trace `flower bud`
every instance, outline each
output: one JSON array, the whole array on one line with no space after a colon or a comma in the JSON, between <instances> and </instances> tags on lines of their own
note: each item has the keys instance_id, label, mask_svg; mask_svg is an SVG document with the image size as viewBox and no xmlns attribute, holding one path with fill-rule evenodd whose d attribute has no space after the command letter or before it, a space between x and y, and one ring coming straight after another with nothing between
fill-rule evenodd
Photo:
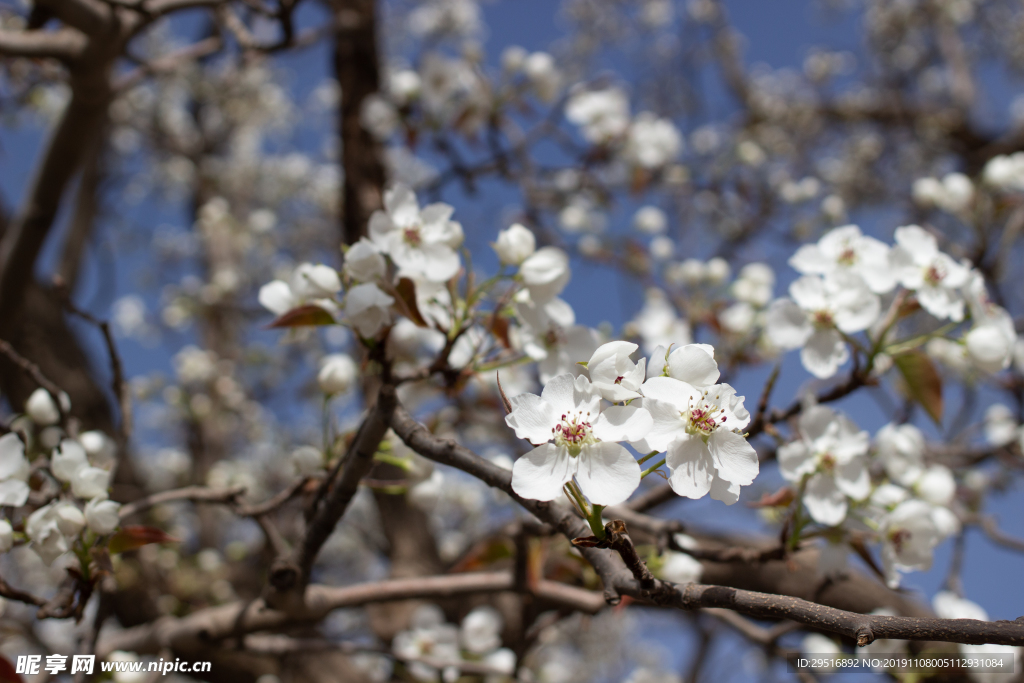
<instances>
[{"instance_id":1,"label":"flower bud","mask_svg":"<svg viewBox=\"0 0 1024 683\"><path fill-rule=\"evenodd\" d=\"M299 476L311 476L322 472L324 465L324 460L320 450L312 446L300 446L291 453L290 458Z\"/></svg>"},{"instance_id":2,"label":"flower bud","mask_svg":"<svg viewBox=\"0 0 1024 683\"><path fill-rule=\"evenodd\" d=\"M57 424L60 420L60 412L48 391L41 387L35 390L26 401L25 408L26 413L38 426L47 426ZM70 411L70 400L66 393L61 392L59 399L62 410L66 413Z\"/></svg>"},{"instance_id":3,"label":"flower bud","mask_svg":"<svg viewBox=\"0 0 1024 683\"><path fill-rule=\"evenodd\" d=\"M531 231L520 224L516 223L507 229L499 232L497 241L493 246L499 258L503 264L518 265L534 253L536 246L535 236Z\"/></svg>"},{"instance_id":4,"label":"flower bud","mask_svg":"<svg viewBox=\"0 0 1024 683\"><path fill-rule=\"evenodd\" d=\"M331 395L347 392L351 387L357 375L357 368L350 356L343 354L333 354L326 356L322 361L317 380L320 388L325 394Z\"/></svg>"},{"instance_id":5,"label":"flower bud","mask_svg":"<svg viewBox=\"0 0 1024 683\"><path fill-rule=\"evenodd\" d=\"M99 535L111 534L117 527L119 523L119 514L120 504L109 500L95 498L86 505L84 515L87 526L90 530Z\"/></svg>"}]
</instances>

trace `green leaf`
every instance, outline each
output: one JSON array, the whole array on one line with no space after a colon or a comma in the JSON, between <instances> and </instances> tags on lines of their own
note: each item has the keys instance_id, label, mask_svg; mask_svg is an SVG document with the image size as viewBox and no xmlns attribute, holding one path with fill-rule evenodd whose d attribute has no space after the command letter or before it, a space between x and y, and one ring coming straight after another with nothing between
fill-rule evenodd
<instances>
[{"instance_id":1,"label":"green leaf","mask_svg":"<svg viewBox=\"0 0 1024 683\"><path fill-rule=\"evenodd\" d=\"M894 362L904 379L909 396L921 405L929 415L937 424L941 425L943 410L943 401L942 380L931 360L925 353L919 350L914 350L895 357Z\"/></svg>"},{"instance_id":2,"label":"green leaf","mask_svg":"<svg viewBox=\"0 0 1024 683\"><path fill-rule=\"evenodd\" d=\"M333 325L337 323L329 312L322 307L310 304L295 308L282 315L269 324L267 328L272 328Z\"/></svg>"}]
</instances>

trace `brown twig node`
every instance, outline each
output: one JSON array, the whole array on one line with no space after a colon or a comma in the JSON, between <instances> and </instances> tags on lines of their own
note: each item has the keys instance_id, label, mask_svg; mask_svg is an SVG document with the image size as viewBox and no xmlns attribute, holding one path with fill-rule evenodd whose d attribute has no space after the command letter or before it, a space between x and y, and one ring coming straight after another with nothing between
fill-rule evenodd
<instances>
[{"instance_id":1,"label":"brown twig node","mask_svg":"<svg viewBox=\"0 0 1024 683\"><path fill-rule=\"evenodd\" d=\"M633 543L628 534L626 524L623 520L612 520L605 524L605 536L602 540L594 536L572 538L573 545L577 547L591 547L609 549L618 552L629 570L640 583L642 589L651 590L655 588L656 579L637 552Z\"/></svg>"}]
</instances>

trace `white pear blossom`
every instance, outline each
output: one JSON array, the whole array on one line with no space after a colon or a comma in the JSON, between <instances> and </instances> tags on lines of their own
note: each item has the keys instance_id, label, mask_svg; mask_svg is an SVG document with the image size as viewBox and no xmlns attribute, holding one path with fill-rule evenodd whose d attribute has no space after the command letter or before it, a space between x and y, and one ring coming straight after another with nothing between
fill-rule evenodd
<instances>
[{"instance_id":1,"label":"white pear blossom","mask_svg":"<svg viewBox=\"0 0 1024 683\"><path fill-rule=\"evenodd\" d=\"M876 435L876 453L890 479L902 486L910 486L924 474L924 456L925 440L920 430L912 424L900 424L888 423Z\"/></svg>"},{"instance_id":2,"label":"white pear blossom","mask_svg":"<svg viewBox=\"0 0 1024 683\"><path fill-rule=\"evenodd\" d=\"M355 286L348 291L345 298L345 316L355 327L360 335L365 338L373 337L381 328L390 323L391 317L389 309L394 303L394 299L383 291L375 283L366 283Z\"/></svg>"},{"instance_id":3,"label":"white pear blossom","mask_svg":"<svg viewBox=\"0 0 1024 683\"><path fill-rule=\"evenodd\" d=\"M889 262L901 284L908 289L914 290L922 307L937 318L960 322L964 316L964 298L959 289L967 285L970 275L969 268L956 262L948 255L939 251L935 237L915 224L897 228L894 235L896 244L891 250Z\"/></svg>"},{"instance_id":4,"label":"white pear blossom","mask_svg":"<svg viewBox=\"0 0 1024 683\"><path fill-rule=\"evenodd\" d=\"M665 551L662 557L662 563L658 573L661 579L679 584L698 583L701 579L703 572L703 567L700 562L690 555L681 552Z\"/></svg>"},{"instance_id":5,"label":"white pear blossom","mask_svg":"<svg viewBox=\"0 0 1024 683\"><path fill-rule=\"evenodd\" d=\"M324 459L320 450L310 445L305 445L297 448L291 452L289 458L296 471L297 475L302 476L312 476L322 472L324 465Z\"/></svg>"},{"instance_id":6,"label":"white pear blossom","mask_svg":"<svg viewBox=\"0 0 1024 683\"><path fill-rule=\"evenodd\" d=\"M629 128L623 153L624 158L633 165L648 169L659 168L674 160L682 150L683 142L679 131L670 120L659 118L651 112L642 112L636 116Z\"/></svg>"},{"instance_id":7,"label":"white pear blossom","mask_svg":"<svg viewBox=\"0 0 1024 683\"><path fill-rule=\"evenodd\" d=\"M386 273L387 268L385 260L378 246L373 242L363 237L346 251L343 268L344 272L352 279L358 282L375 282L381 279Z\"/></svg>"},{"instance_id":8,"label":"white pear blossom","mask_svg":"<svg viewBox=\"0 0 1024 683\"><path fill-rule=\"evenodd\" d=\"M964 336L964 343L967 356L975 367L985 373L994 374L1009 367L1018 341L1013 320L1007 311L990 299L983 277L977 270L970 272L970 278L963 290L971 313L973 328Z\"/></svg>"},{"instance_id":9,"label":"white pear blossom","mask_svg":"<svg viewBox=\"0 0 1024 683\"><path fill-rule=\"evenodd\" d=\"M450 205L439 203L428 205L421 210L413 191L405 185L398 184L385 192L384 200L385 210L373 212L369 225L370 239L398 265L399 277L421 278L436 282L445 282L457 274L461 264L457 249L463 242L463 232L460 224L450 219L454 209Z\"/></svg>"},{"instance_id":10,"label":"white pear blossom","mask_svg":"<svg viewBox=\"0 0 1024 683\"><path fill-rule=\"evenodd\" d=\"M505 230L499 232L497 240L494 245L494 249L503 264L514 265L519 265L536 251L536 240L533 232L517 222Z\"/></svg>"},{"instance_id":11,"label":"white pear blossom","mask_svg":"<svg viewBox=\"0 0 1024 683\"><path fill-rule=\"evenodd\" d=\"M512 486L516 493L525 498L548 501L561 497L563 485L575 478L582 492L593 504L612 505L625 501L640 483L640 468L634 457L617 442L637 440L651 429L652 419L645 409L635 406L614 406L601 410L601 398L586 377L573 378L571 373L555 376L544 388L541 395L522 394L511 399L512 409L505 422L515 430L517 437L528 440L537 447L517 460L513 468Z\"/></svg>"},{"instance_id":12,"label":"white pear blossom","mask_svg":"<svg viewBox=\"0 0 1024 683\"><path fill-rule=\"evenodd\" d=\"M860 276L871 291L879 294L891 291L896 286L896 276L888 262L890 248L879 240L863 234L857 225L846 225L829 230L816 244L802 245L789 260L789 264L801 274L827 276L836 272L848 272Z\"/></svg>"},{"instance_id":13,"label":"white pear blossom","mask_svg":"<svg viewBox=\"0 0 1024 683\"><path fill-rule=\"evenodd\" d=\"M568 100L565 107L566 118L572 123L581 127L584 138L593 143L603 144L625 133L630 123L630 108L627 96L621 89L612 87L602 90L582 90L575 93Z\"/></svg>"},{"instance_id":14,"label":"white pear blossom","mask_svg":"<svg viewBox=\"0 0 1024 683\"><path fill-rule=\"evenodd\" d=\"M570 279L570 273L568 256L564 251L556 247L543 247L532 254L521 263L519 274L533 301L539 303L546 303L560 294Z\"/></svg>"},{"instance_id":15,"label":"white pear blossom","mask_svg":"<svg viewBox=\"0 0 1024 683\"><path fill-rule=\"evenodd\" d=\"M688 343L691 339L691 332L689 324L679 316L665 292L656 288L649 288L646 293L645 303L635 318L630 322L629 327L639 335L643 342L642 346L645 353L650 353L660 346L665 347L673 343Z\"/></svg>"},{"instance_id":16,"label":"white pear blossom","mask_svg":"<svg viewBox=\"0 0 1024 683\"><path fill-rule=\"evenodd\" d=\"M100 536L112 533L119 524L119 516L120 504L116 502L99 498L95 498L86 504L84 512L84 518L89 529Z\"/></svg>"},{"instance_id":17,"label":"white pear blossom","mask_svg":"<svg viewBox=\"0 0 1024 683\"><path fill-rule=\"evenodd\" d=\"M933 464L926 469L912 486L912 490L919 498L936 506L948 507L952 503L956 493L956 484L953 474L949 468L939 464Z\"/></svg>"},{"instance_id":18,"label":"white pear blossom","mask_svg":"<svg viewBox=\"0 0 1024 683\"><path fill-rule=\"evenodd\" d=\"M910 499L898 504L894 509L883 518L880 530L883 542L882 558L887 584L892 588L898 587L900 582L900 571L929 569L933 559L933 551L943 537L932 516L932 506L925 501Z\"/></svg>"},{"instance_id":19,"label":"white pear blossom","mask_svg":"<svg viewBox=\"0 0 1024 683\"><path fill-rule=\"evenodd\" d=\"M60 411L50 394L46 389L39 387L32 392L26 402L25 407L25 412L32 420L36 424L42 427L58 424L60 417ZM58 398L61 405L61 409L66 415L70 410L70 400L66 393L61 392Z\"/></svg>"},{"instance_id":20,"label":"white pear blossom","mask_svg":"<svg viewBox=\"0 0 1024 683\"><path fill-rule=\"evenodd\" d=\"M987 442L994 446L1001 447L1013 442L1021 431L1013 411L1007 406L1003 404L993 404L986 410L984 418L984 432Z\"/></svg>"},{"instance_id":21,"label":"white pear blossom","mask_svg":"<svg viewBox=\"0 0 1024 683\"><path fill-rule=\"evenodd\" d=\"M640 208L634 215L632 223L633 227L640 232L652 235L656 235L664 233L667 227L668 219L664 211L656 206L648 205Z\"/></svg>"},{"instance_id":22,"label":"white pear blossom","mask_svg":"<svg viewBox=\"0 0 1024 683\"><path fill-rule=\"evenodd\" d=\"M501 633L503 626L503 620L500 613L491 606L483 606L474 609L462 620L460 631L460 641L464 649L476 655L482 655L494 650L501 646Z\"/></svg>"},{"instance_id":23,"label":"white pear blossom","mask_svg":"<svg viewBox=\"0 0 1024 683\"><path fill-rule=\"evenodd\" d=\"M30 472L30 465L25 456L24 444L16 433L11 432L0 437L0 506L20 507L26 503L30 492L27 482Z\"/></svg>"},{"instance_id":24,"label":"white pear blossom","mask_svg":"<svg viewBox=\"0 0 1024 683\"><path fill-rule=\"evenodd\" d=\"M92 466L88 461L85 450L77 441L70 439L63 439L51 455L50 470L58 480L70 483L73 494L82 499L106 498L109 485L110 471Z\"/></svg>"},{"instance_id":25,"label":"white pear blossom","mask_svg":"<svg viewBox=\"0 0 1024 683\"><path fill-rule=\"evenodd\" d=\"M412 660L429 657L434 662L456 664L462 660L459 648L459 631L454 625L445 623L443 613L435 605L424 605L416 610L413 615L411 629L398 633L392 641L392 649L395 655L401 659ZM409 672L418 680L427 683L436 683L440 677L437 669L417 661L410 661L408 665ZM446 681L450 670L456 677L459 671L454 668L444 669Z\"/></svg>"},{"instance_id":26,"label":"white pear blossom","mask_svg":"<svg viewBox=\"0 0 1024 683\"><path fill-rule=\"evenodd\" d=\"M78 435L78 441L85 451L90 462L97 467L108 470L112 468L116 460L116 442L100 430L89 430Z\"/></svg>"},{"instance_id":27,"label":"white pear blossom","mask_svg":"<svg viewBox=\"0 0 1024 683\"><path fill-rule=\"evenodd\" d=\"M522 69L539 100L550 103L556 99L563 86L563 77L561 71L556 67L554 58L546 52L534 52L526 57L522 65Z\"/></svg>"},{"instance_id":28,"label":"white pear blossom","mask_svg":"<svg viewBox=\"0 0 1024 683\"><path fill-rule=\"evenodd\" d=\"M345 393L350 389L358 374L358 370L355 363L348 354L331 354L323 358L317 378L318 384L323 393L330 395Z\"/></svg>"},{"instance_id":29,"label":"white pear blossom","mask_svg":"<svg viewBox=\"0 0 1024 683\"><path fill-rule=\"evenodd\" d=\"M1008 191L1024 191L1024 152L1018 152L1011 155L998 155L989 160L983 170L983 178L986 183L995 188Z\"/></svg>"},{"instance_id":30,"label":"white pear blossom","mask_svg":"<svg viewBox=\"0 0 1024 683\"><path fill-rule=\"evenodd\" d=\"M14 539L13 536L13 529L10 523L5 519L0 519L0 553L4 553L10 550L13 546Z\"/></svg>"},{"instance_id":31,"label":"white pear blossom","mask_svg":"<svg viewBox=\"0 0 1024 683\"><path fill-rule=\"evenodd\" d=\"M259 303L276 315L281 315L301 305L310 304L319 306L333 315L338 311L333 297L341 290L341 282L337 272L331 267L320 264L303 263L296 268L289 282L275 280L262 286L258 295Z\"/></svg>"},{"instance_id":32,"label":"white pear blossom","mask_svg":"<svg viewBox=\"0 0 1024 683\"><path fill-rule=\"evenodd\" d=\"M655 451L666 451L666 463L670 470L669 483L677 494L696 499L710 493L712 498L731 504L738 500L740 487L752 483L759 470L757 453L742 435L742 429L749 424L750 415L743 405L743 399L727 383L696 386L674 378L661 376L648 379L642 386L643 406L653 417L653 425L641 445ZM717 375L717 364L710 374L699 349L689 348L686 358L695 360L693 368L683 367L679 374L708 378L711 374ZM669 367L671 373L672 359L670 354Z\"/></svg>"},{"instance_id":33,"label":"white pear blossom","mask_svg":"<svg viewBox=\"0 0 1024 683\"><path fill-rule=\"evenodd\" d=\"M846 417L825 406L817 405L804 410L799 418L799 439L778 448L778 459L782 475L789 481L796 483L806 479L803 502L812 518L819 523L829 526L837 526L845 520L848 509L848 498L858 502L865 499L871 494L871 483L868 474L866 455L869 445L869 436Z\"/></svg>"},{"instance_id":34,"label":"white pear blossom","mask_svg":"<svg viewBox=\"0 0 1024 683\"><path fill-rule=\"evenodd\" d=\"M915 181L912 188L912 195L915 202L926 207L935 206L947 212L956 214L962 212L968 208L973 200L975 193L974 185L969 177L961 173L949 173L940 180L932 177L921 178Z\"/></svg>"},{"instance_id":35,"label":"white pear blossom","mask_svg":"<svg viewBox=\"0 0 1024 683\"><path fill-rule=\"evenodd\" d=\"M83 514L74 504L67 502L54 502L40 508L30 515L25 525L25 530L31 542L31 546L47 566L70 548L69 539L77 535L86 525L86 520Z\"/></svg>"},{"instance_id":36,"label":"white pear blossom","mask_svg":"<svg viewBox=\"0 0 1024 683\"><path fill-rule=\"evenodd\" d=\"M512 336L514 345L522 349L525 354L537 362L541 382L546 383L553 377L567 372L577 376L583 373L583 367L577 363L578 359L590 357L600 344L600 338L596 331L588 327L575 324L575 314L571 306L562 299L554 298L542 304L533 303L527 292L520 292L515 299L515 308L521 324Z\"/></svg>"},{"instance_id":37,"label":"white pear blossom","mask_svg":"<svg viewBox=\"0 0 1024 683\"><path fill-rule=\"evenodd\" d=\"M732 283L731 290L733 295L737 300L759 308L766 306L772 299L775 282L775 272L767 263L755 262L746 265L741 269L736 280Z\"/></svg>"},{"instance_id":38,"label":"white pear blossom","mask_svg":"<svg viewBox=\"0 0 1024 683\"><path fill-rule=\"evenodd\" d=\"M849 352L841 333L849 334L865 330L877 320L880 312L880 303L877 295L870 291L861 277L848 272L838 271L824 277L804 276L792 283L789 289L791 299L778 299L768 309L766 331L773 344L784 349L801 348L801 360L805 368L817 377L825 379L834 375L840 366L848 360Z\"/></svg>"},{"instance_id":39,"label":"white pear blossom","mask_svg":"<svg viewBox=\"0 0 1024 683\"><path fill-rule=\"evenodd\" d=\"M629 356L639 348L636 344L622 341L615 341L603 345L597 348L586 365L593 387L604 398L614 403L640 398L639 388L644 381L646 372L646 359L641 359L638 364L630 360Z\"/></svg>"}]
</instances>

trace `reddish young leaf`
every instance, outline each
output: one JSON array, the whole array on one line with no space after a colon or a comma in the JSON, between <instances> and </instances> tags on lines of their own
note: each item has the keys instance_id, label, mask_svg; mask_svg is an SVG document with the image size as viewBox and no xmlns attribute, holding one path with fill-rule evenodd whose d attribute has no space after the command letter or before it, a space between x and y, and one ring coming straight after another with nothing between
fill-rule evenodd
<instances>
[{"instance_id":1,"label":"reddish young leaf","mask_svg":"<svg viewBox=\"0 0 1024 683\"><path fill-rule=\"evenodd\" d=\"M109 549L111 554L116 554L139 548L145 545L156 543L176 543L180 540L170 536L160 529L146 526L125 526L111 537Z\"/></svg>"},{"instance_id":2,"label":"reddish young leaf","mask_svg":"<svg viewBox=\"0 0 1024 683\"><path fill-rule=\"evenodd\" d=\"M753 508L776 507L787 507L794 500L795 496L794 492L790 487L786 486L771 494L765 493L758 501L750 503L749 507Z\"/></svg>"},{"instance_id":3,"label":"reddish young leaf","mask_svg":"<svg viewBox=\"0 0 1024 683\"><path fill-rule=\"evenodd\" d=\"M333 325L337 323L329 312L322 307L310 304L295 308L282 315L269 324L267 328L272 328Z\"/></svg>"},{"instance_id":4,"label":"reddish young leaf","mask_svg":"<svg viewBox=\"0 0 1024 683\"><path fill-rule=\"evenodd\" d=\"M430 327L418 309L415 286L414 282L407 278L401 278L395 288L397 296L396 301L402 313L418 326L423 327Z\"/></svg>"},{"instance_id":5,"label":"reddish young leaf","mask_svg":"<svg viewBox=\"0 0 1024 683\"><path fill-rule=\"evenodd\" d=\"M919 349L894 357L894 363L899 370L905 382L910 397L921 405L929 415L937 424L941 424L943 412L943 403L942 380L929 357Z\"/></svg>"}]
</instances>

